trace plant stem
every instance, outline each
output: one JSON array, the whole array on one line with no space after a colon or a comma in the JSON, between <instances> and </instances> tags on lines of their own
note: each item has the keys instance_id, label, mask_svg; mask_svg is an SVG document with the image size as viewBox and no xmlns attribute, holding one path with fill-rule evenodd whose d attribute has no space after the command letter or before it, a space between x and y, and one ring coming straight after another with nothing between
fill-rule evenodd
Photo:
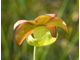
<instances>
[{"instance_id":1,"label":"plant stem","mask_svg":"<svg viewBox=\"0 0 80 60\"><path fill-rule=\"evenodd\" d=\"M34 46L33 56L33 60L36 60L36 46Z\"/></svg>"}]
</instances>

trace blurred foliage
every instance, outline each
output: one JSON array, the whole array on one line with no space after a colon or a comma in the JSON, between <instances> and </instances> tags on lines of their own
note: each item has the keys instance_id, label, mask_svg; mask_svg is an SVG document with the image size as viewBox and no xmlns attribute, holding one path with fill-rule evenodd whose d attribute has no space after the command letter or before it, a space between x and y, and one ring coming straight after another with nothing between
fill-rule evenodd
<instances>
[{"instance_id":1,"label":"blurred foliage","mask_svg":"<svg viewBox=\"0 0 80 60\"><path fill-rule=\"evenodd\" d=\"M61 29L57 27L57 30L59 35L58 36L58 40L57 38L56 42L51 45L43 47L37 47L37 60L79 60L79 42L78 44L79 40L79 0L1 0L1 60L32 60L33 56L33 46L29 46L31 45L27 44L26 39L20 47L16 42L15 38L14 37L15 31L13 31L13 26L15 22L22 19L27 20L33 20L38 16L44 14L48 14L53 13L57 14L57 17L59 17L63 19L66 23L68 27L69 34L68 35Z\"/></svg>"}]
</instances>

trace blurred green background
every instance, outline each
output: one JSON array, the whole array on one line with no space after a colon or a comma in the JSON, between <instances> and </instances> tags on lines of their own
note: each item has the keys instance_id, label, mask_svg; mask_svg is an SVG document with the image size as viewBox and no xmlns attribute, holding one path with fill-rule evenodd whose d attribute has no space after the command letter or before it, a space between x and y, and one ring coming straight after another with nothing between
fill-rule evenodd
<instances>
[{"instance_id":1,"label":"blurred green background","mask_svg":"<svg viewBox=\"0 0 80 60\"><path fill-rule=\"evenodd\" d=\"M52 44L48 46L42 47L37 47L37 60L79 60L79 0L1 0L1 60L33 60L33 46L31 46L28 44L27 44L26 40L23 42L21 46L19 46L16 42L15 38L14 37L15 31L13 31L13 27L15 22L22 19L27 20L33 20L38 16L44 14L55 14L53 13L57 14L57 17L59 17L63 19L66 23L68 27L69 34L67 35L62 29L57 27L57 31L59 35L58 34L58 39Z\"/></svg>"}]
</instances>

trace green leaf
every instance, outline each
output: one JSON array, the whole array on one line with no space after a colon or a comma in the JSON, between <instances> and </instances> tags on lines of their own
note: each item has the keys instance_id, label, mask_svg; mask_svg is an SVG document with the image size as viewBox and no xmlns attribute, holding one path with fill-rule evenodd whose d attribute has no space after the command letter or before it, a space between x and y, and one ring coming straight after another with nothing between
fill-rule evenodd
<instances>
[{"instance_id":1,"label":"green leaf","mask_svg":"<svg viewBox=\"0 0 80 60\"><path fill-rule=\"evenodd\" d=\"M66 31L67 35L68 33L68 29L66 23L61 19L57 17L51 19L45 24L48 26L57 26L61 28L65 31Z\"/></svg>"},{"instance_id":2,"label":"green leaf","mask_svg":"<svg viewBox=\"0 0 80 60\"><path fill-rule=\"evenodd\" d=\"M20 45L21 45L23 41L27 38L28 35L32 34L35 26L32 24L28 22L24 23L22 23L17 29L15 34L15 38L19 46Z\"/></svg>"},{"instance_id":3,"label":"green leaf","mask_svg":"<svg viewBox=\"0 0 80 60\"><path fill-rule=\"evenodd\" d=\"M44 46L49 45L56 41L57 37L55 38L52 37L50 31L46 32L46 33L42 39L33 38L32 35L29 35L27 38L27 43L33 46Z\"/></svg>"}]
</instances>

